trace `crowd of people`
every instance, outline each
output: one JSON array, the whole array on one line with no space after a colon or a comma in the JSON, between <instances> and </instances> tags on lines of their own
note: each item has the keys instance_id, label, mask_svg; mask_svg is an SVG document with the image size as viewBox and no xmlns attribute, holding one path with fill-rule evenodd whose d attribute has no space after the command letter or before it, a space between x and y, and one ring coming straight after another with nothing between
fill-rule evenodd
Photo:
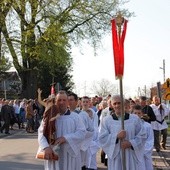
<instances>
[{"instance_id":1,"label":"crowd of people","mask_svg":"<svg viewBox=\"0 0 170 170\"><path fill-rule=\"evenodd\" d=\"M25 129L28 133L32 133L36 132L40 124L39 122L42 114L44 111L43 112L43 107L38 103L37 99L33 100L32 99L26 100L28 99L18 100L14 100L0 99L0 132L3 133L4 133L5 130L5 134L9 135L10 134L10 130L14 130L13 126L16 124L18 125L18 129Z\"/></svg>"},{"instance_id":2,"label":"crowd of people","mask_svg":"<svg viewBox=\"0 0 170 170\"><path fill-rule=\"evenodd\" d=\"M11 101L0 99L0 110L1 122L3 119L3 124L0 124L1 134L5 130L5 134L9 134L9 130L13 128L14 123L18 123L18 128L25 128L28 133L35 133L38 129L38 140L39 146L37 154L42 150L44 153L44 164L45 170L97 170L97 164L96 155L100 150L101 156L101 162L110 170L123 170L125 166L127 170L153 170L152 159L152 152L154 148L158 152L166 149L167 133L168 126L165 118L170 114L169 108L163 103L161 101L159 97L155 95L151 100L144 96L137 98L122 99L120 95L109 95L104 98L96 96L92 97L84 96L80 98L74 93L67 93L64 91L60 91L55 95L50 95L47 99L43 100L41 97L42 91L38 88L38 98L35 100L28 100L24 99L21 101L17 100ZM122 106L123 106L124 113L122 116ZM124 125L122 127L122 121Z\"/></svg>"}]
</instances>

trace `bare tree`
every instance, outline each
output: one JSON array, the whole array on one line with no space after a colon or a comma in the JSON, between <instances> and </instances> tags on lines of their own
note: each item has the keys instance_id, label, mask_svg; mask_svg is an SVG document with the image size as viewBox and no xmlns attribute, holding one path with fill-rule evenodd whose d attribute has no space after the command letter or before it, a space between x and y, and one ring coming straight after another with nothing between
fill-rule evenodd
<instances>
[{"instance_id":1,"label":"bare tree","mask_svg":"<svg viewBox=\"0 0 170 170\"><path fill-rule=\"evenodd\" d=\"M117 93L118 89L117 90L117 85L116 85L112 83L108 80L104 79L103 79L100 81L94 82L91 88L91 91L93 91L93 93L97 95L102 97L106 97L108 94L112 94Z\"/></svg>"}]
</instances>

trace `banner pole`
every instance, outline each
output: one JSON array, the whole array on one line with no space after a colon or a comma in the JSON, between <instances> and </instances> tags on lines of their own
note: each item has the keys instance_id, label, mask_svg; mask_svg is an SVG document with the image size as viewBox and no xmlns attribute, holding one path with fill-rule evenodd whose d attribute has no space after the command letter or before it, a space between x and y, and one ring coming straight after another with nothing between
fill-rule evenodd
<instances>
[{"instance_id":1,"label":"banner pole","mask_svg":"<svg viewBox=\"0 0 170 170\"><path fill-rule=\"evenodd\" d=\"M123 81L124 63L124 41L126 33L127 23L128 21L122 17L122 15L120 11L119 11L116 17L111 20L112 28L112 33L113 49L115 69L115 75L116 79L119 79L120 92L121 102L121 129L124 130L124 117L125 111L124 104L123 87ZM122 170L126 170L126 164L125 153L125 149L122 149Z\"/></svg>"},{"instance_id":2,"label":"banner pole","mask_svg":"<svg viewBox=\"0 0 170 170\"><path fill-rule=\"evenodd\" d=\"M125 112L124 108L124 104L123 89L123 84L122 77L120 77L119 80L120 93L121 101L121 122L122 130L124 130L124 112ZM122 169L125 170L126 170L126 160L125 153L125 149L122 149Z\"/></svg>"},{"instance_id":3,"label":"banner pole","mask_svg":"<svg viewBox=\"0 0 170 170\"><path fill-rule=\"evenodd\" d=\"M121 122L122 130L124 130L124 112L125 114L124 103L123 88L123 75L118 75L119 83L120 92L121 102ZM124 22L124 18L122 16L120 12L119 12L116 18L116 24L118 28L118 42L119 46L120 46L122 42L121 41L121 36L122 30L121 28ZM125 153L125 149L122 149L122 169L125 170L126 170L126 160ZM120 56L120 53L119 54Z\"/></svg>"}]
</instances>

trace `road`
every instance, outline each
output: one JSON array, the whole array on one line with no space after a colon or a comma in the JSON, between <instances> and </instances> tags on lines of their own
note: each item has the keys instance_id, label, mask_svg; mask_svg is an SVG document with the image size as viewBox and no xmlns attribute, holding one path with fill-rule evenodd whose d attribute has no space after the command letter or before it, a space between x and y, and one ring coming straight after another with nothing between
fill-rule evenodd
<instances>
[{"instance_id":1,"label":"road","mask_svg":"<svg viewBox=\"0 0 170 170\"><path fill-rule=\"evenodd\" d=\"M6 137L1 135L0 137L4 137L0 139L0 169L3 170L42 170L43 168L43 161L42 161L35 159L35 154L37 150L38 146L37 139L37 134L27 134L25 131L25 130L20 131L14 130L18 132L12 132L12 135L6 136Z\"/></svg>"}]
</instances>

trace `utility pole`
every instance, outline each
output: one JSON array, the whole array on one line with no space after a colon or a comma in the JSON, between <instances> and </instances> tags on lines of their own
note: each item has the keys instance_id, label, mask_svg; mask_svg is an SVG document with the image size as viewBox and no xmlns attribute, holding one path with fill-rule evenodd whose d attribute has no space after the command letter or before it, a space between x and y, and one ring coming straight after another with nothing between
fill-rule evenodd
<instances>
[{"instance_id":1,"label":"utility pole","mask_svg":"<svg viewBox=\"0 0 170 170\"><path fill-rule=\"evenodd\" d=\"M161 67L159 68L163 70L163 84L165 81L165 59L163 59L163 67Z\"/></svg>"},{"instance_id":2,"label":"utility pole","mask_svg":"<svg viewBox=\"0 0 170 170\"><path fill-rule=\"evenodd\" d=\"M147 98L147 93L146 84L144 87L144 93Z\"/></svg>"},{"instance_id":3,"label":"utility pole","mask_svg":"<svg viewBox=\"0 0 170 170\"><path fill-rule=\"evenodd\" d=\"M138 97L141 96L141 90L139 86L138 89L138 95L137 93Z\"/></svg>"},{"instance_id":4,"label":"utility pole","mask_svg":"<svg viewBox=\"0 0 170 170\"><path fill-rule=\"evenodd\" d=\"M159 68L163 70L163 84L164 84L166 80L165 79L165 59L163 59L163 67L161 67ZM166 102L166 101L165 100L165 102Z\"/></svg>"}]
</instances>

